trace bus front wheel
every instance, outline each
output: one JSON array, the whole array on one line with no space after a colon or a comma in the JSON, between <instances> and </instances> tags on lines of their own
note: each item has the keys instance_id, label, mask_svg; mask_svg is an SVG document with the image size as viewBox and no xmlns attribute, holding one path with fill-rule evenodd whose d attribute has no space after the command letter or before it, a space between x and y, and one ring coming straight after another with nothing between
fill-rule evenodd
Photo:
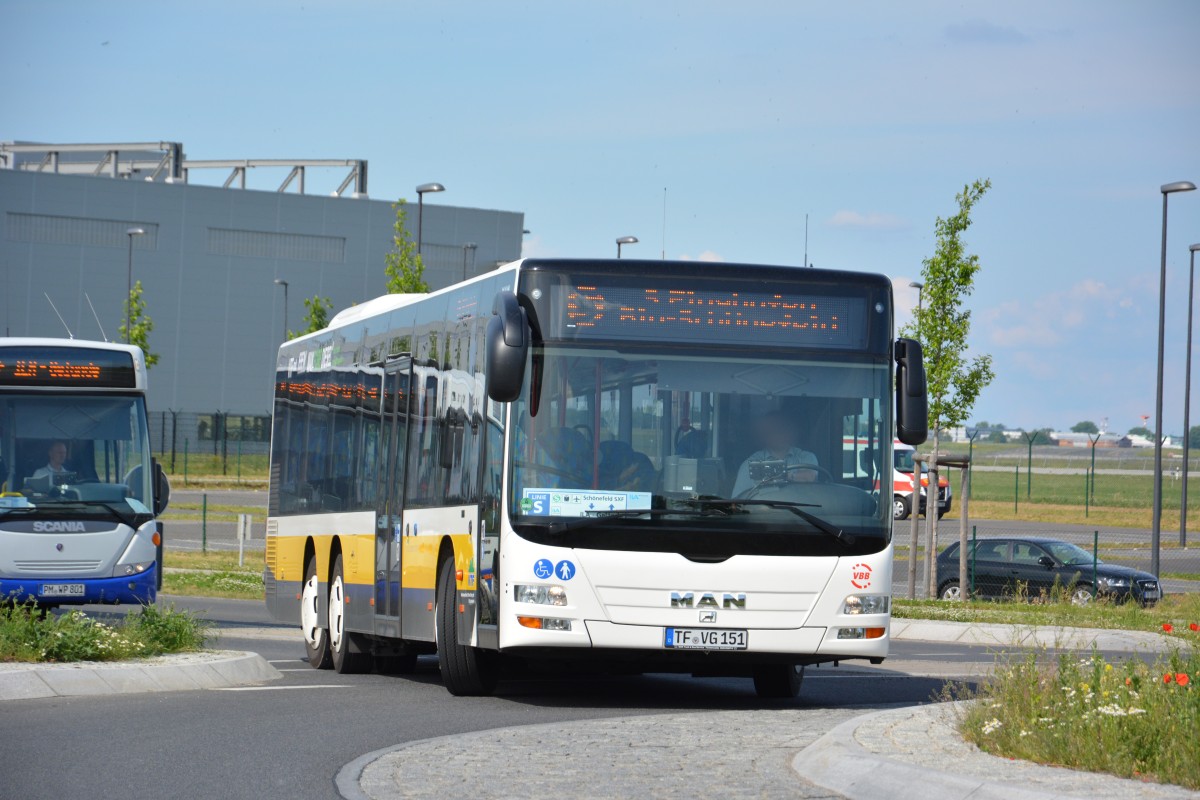
<instances>
[{"instance_id":1,"label":"bus front wheel","mask_svg":"<svg viewBox=\"0 0 1200 800\"><path fill-rule=\"evenodd\" d=\"M457 626L456 583L453 559L448 557L442 563L437 584L436 639L440 670L444 684L450 693L457 696L470 696L489 695L494 691L499 675L499 653L458 644Z\"/></svg>"},{"instance_id":2,"label":"bus front wheel","mask_svg":"<svg viewBox=\"0 0 1200 800\"><path fill-rule=\"evenodd\" d=\"M795 699L799 694L802 683L804 669L803 665L785 664L769 664L757 667L754 671L753 678L757 695L761 698L782 699Z\"/></svg>"},{"instance_id":3,"label":"bus front wheel","mask_svg":"<svg viewBox=\"0 0 1200 800\"><path fill-rule=\"evenodd\" d=\"M301 595L300 622L308 660L311 666L318 669L329 669L332 665L328 633L319 623L319 604L321 600L315 557L310 557L306 564L305 577Z\"/></svg>"}]
</instances>

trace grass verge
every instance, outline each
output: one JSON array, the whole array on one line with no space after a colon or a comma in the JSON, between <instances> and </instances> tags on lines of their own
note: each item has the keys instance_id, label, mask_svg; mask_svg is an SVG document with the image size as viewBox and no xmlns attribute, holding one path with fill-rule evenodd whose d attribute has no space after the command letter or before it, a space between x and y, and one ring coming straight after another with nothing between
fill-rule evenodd
<instances>
[{"instance_id":1,"label":"grass verge","mask_svg":"<svg viewBox=\"0 0 1200 800\"><path fill-rule=\"evenodd\" d=\"M992 679L981 687L960 723L964 738L994 755L1200 789L1200 693L1195 684L1200 678L1200 651L1194 642L1184 641L1181 648L1151 664L1135 657L1113 664L1095 652L1081 659L1077 654L1060 654L1056 659L1037 652L998 667ZM1186 632L1194 640L1198 635L1194 621Z\"/></svg>"},{"instance_id":2,"label":"grass verge","mask_svg":"<svg viewBox=\"0 0 1200 800\"><path fill-rule=\"evenodd\" d=\"M31 604L0 606L0 662L61 662L121 660L200 650L209 636L210 624L185 611L147 606L112 623L97 620L78 610L57 614L40 612Z\"/></svg>"},{"instance_id":3,"label":"grass verge","mask_svg":"<svg viewBox=\"0 0 1200 800\"><path fill-rule=\"evenodd\" d=\"M264 595L262 574L264 554L262 550L251 550L244 553L244 566L238 566L236 551L211 551L204 553L197 551L169 551L164 558L168 570L164 573L163 592L169 594L255 600L262 600Z\"/></svg>"},{"instance_id":4,"label":"grass verge","mask_svg":"<svg viewBox=\"0 0 1200 800\"><path fill-rule=\"evenodd\" d=\"M1021 600L953 602L937 600L915 600L893 599L892 617L903 619L928 619L967 622L1013 624L1023 626L1075 627L1162 632L1164 624L1171 625L1173 630L1185 630L1191 621L1200 620L1200 593L1178 593L1168 595L1154 607L1144 608L1134 603L1116 604L1102 599L1085 606L1077 606L1067 602L1043 602L1040 597L1031 602Z\"/></svg>"}]
</instances>

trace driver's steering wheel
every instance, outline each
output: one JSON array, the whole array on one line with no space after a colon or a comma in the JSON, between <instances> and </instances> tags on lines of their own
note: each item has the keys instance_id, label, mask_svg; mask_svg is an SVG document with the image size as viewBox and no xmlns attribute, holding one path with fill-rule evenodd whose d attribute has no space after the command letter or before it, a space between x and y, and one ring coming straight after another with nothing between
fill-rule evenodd
<instances>
[{"instance_id":1,"label":"driver's steering wheel","mask_svg":"<svg viewBox=\"0 0 1200 800\"><path fill-rule=\"evenodd\" d=\"M812 483L834 483L834 477L829 471L819 465L809 464L798 464L794 465L786 465L781 472L772 475L758 482L753 486L738 495L743 498L750 498L759 490L767 486L803 486L806 482L794 482L783 479L786 473L796 470L808 470L816 473L817 479Z\"/></svg>"}]
</instances>

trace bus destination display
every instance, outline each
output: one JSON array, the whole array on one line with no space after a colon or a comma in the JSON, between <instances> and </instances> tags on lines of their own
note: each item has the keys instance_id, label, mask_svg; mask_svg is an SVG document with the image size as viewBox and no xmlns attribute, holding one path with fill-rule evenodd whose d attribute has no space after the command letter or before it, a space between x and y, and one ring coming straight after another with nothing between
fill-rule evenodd
<instances>
[{"instance_id":1,"label":"bus destination display","mask_svg":"<svg viewBox=\"0 0 1200 800\"><path fill-rule=\"evenodd\" d=\"M13 347L0 347L0 386L37 388L47 387L136 388L136 378L132 356L125 352L57 346L17 346Z\"/></svg>"},{"instance_id":2,"label":"bus destination display","mask_svg":"<svg viewBox=\"0 0 1200 800\"><path fill-rule=\"evenodd\" d=\"M554 319L563 338L605 338L646 341L658 339L680 341L858 349L867 343L866 298L765 292L619 286L581 285L554 288Z\"/></svg>"}]
</instances>

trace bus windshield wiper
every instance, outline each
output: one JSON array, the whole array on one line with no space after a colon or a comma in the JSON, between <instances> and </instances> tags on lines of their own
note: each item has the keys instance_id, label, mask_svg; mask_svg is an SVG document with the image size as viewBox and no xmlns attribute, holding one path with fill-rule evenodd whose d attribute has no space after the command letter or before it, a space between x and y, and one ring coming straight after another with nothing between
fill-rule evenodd
<instances>
[{"instance_id":1,"label":"bus windshield wiper","mask_svg":"<svg viewBox=\"0 0 1200 800\"><path fill-rule=\"evenodd\" d=\"M590 527L614 519L633 519L641 516L660 517L667 516L700 517L729 516L729 512L721 509L714 508L705 510L687 509L630 509L596 510L585 512L587 516L564 521L548 522L522 522L517 524L545 527L551 533L558 534Z\"/></svg>"},{"instance_id":2,"label":"bus windshield wiper","mask_svg":"<svg viewBox=\"0 0 1200 800\"><path fill-rule=\"evenodd\" d=\"M858 539L855 535L847 533L831 523L805 510L807 508L820 508L819 504L775 500L755 499L696 498L685 502L707 508L724 508L735 509L742 506L760 506L788 511L799 517L816 529L836 539L846 546L853 546Z\"/></svg>"},{"instance_id":3,"label":"bus windshield wiper","mask_svg":"<svg viewBox=\"0 0 1200 800\"><path fill-rule=\"evenodd\" d=\"M0 511L22 511L26 513L40 513L49 516L55 516L65 511L77 513L95 512L102 508L111 518L137 529L139 513L130 507L123 508L116 504L105 501L91 501L71 500L63 501L51 500L43 501L40 505L26 507L2 509Z\"/></svg>"}]
</instances>

